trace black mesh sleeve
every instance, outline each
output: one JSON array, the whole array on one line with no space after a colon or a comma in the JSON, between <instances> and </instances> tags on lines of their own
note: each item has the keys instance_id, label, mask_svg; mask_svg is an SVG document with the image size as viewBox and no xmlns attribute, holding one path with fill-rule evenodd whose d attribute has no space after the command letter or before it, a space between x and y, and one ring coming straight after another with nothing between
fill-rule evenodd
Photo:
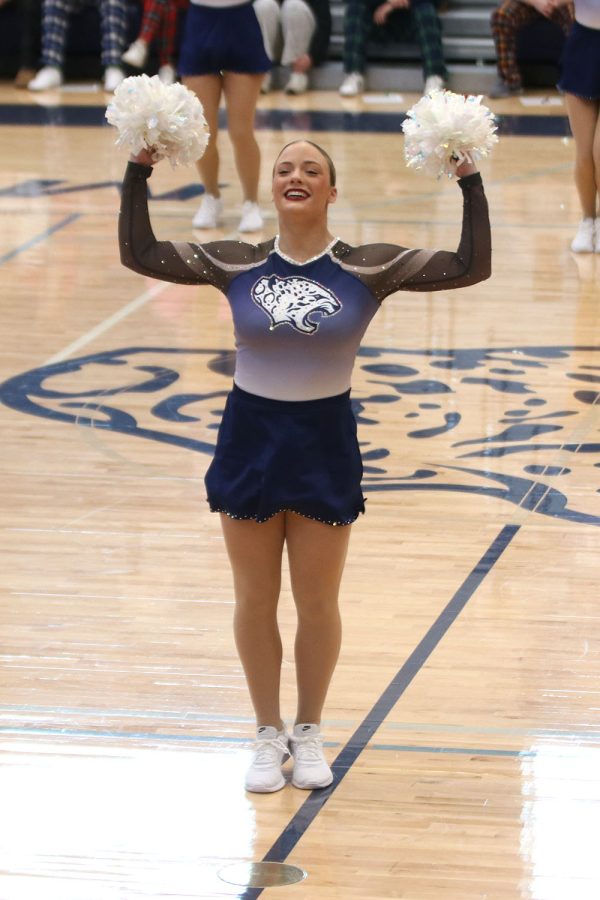
<instances>
[{"instance_id":1,"label":"black mesh sleeve","mask_svg":"<svg viewBox=\"0 0 600 900\"><path fill-rule=\"evenodd\" d=\"M339 254L342 264L365 283L379 301L398 290L427 291L447 290L472 285L489 278L491 271L491 236L487 201L479 172L458 181L463 193L463 213L461 237L456 251L412 249L390 244L377 244L351 248L346 246Z\"/></svg>"},{"instance_id":2,"label":"black mesh sleeve","mask_svg":"<svg viewBox=\"0 0 600 900\"><path fill-rule=\"evenodd\" d=\"M272 241L256 246L239 241L218 241L200 245L189 242L157 241L151 225L148 208L147 180L153 172L151 167L129 162L122 188L119 224L119 243L122 264L141 274L165 281L186 284L211 284L222 290L226 289L229 282L241 271L258 264L265 259L273 245Z\"/></svg>"}]
</instances>

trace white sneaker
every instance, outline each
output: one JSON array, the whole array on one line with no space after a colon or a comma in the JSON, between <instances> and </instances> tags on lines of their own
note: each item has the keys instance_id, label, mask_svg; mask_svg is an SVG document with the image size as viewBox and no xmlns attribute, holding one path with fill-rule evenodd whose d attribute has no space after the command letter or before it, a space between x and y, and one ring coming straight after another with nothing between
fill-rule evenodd
<instances>
[{"instance_id":1,"label":"white sneaker","mask_svg":"<svg viewBox=\"0 0 600 900\"><path fill-rule=\"evenodd\" d=\"M285 88L285 93L291 95L298 95L306 92L308 85L308 77L305 73L297 72L292 72Z\"/></svg>"},{"instance_id":2,"label":"white sneaker","mask_svg":"<svg viewBox=\"0 0 600 900\"><path fill-rule=\"evenodd\" d=\"M260 726L257 730L257 735L254 750L254 759L246 774L245 781L245 789L252 792L267 793L278 791L285 786L285 780L281 768L289 757L289 737L285 730L278 732L274 726Z\"/></svg>"},{"instance_id":3,"label":"white sneaker","mask_svg":"<svg viewBox=\"0 0 600 900\"><path fill-rule=\"evenodd\" d=\"M32 91L41 91L58 88L62 85L63 81L62 71L59 67L51 66L45 66L40 69L32 80L27 85L28 89Z\"/></svg>"},{"instance_id":4,"label":"white sneaker","mask_svg":"<svg viewBox=\"0 0 600 900\"><path fill-rule=\"evenodd\" d=\"M193 227L199 229L213 229L218 227L223 208L223 203L221 199L207 193L205 193L203 197L199 208L193 218L192 223Z\"/></svg>"},{"instance_id":5,"label":"white sneaker","mask_svg":"<svg viewBox=\"0 0 600 900\"><path fill-rule=\"evenodd\" d=\"M353 97L363 92L364 88L364 78L362 74L354 72L346 75L339 89L340 95L346 97Z\"/></svg>"},{"instance_id":6,"label":"white sneaker","mask_svg":"<svg viewBox=\"0 0 600 900\"><path fill-rule=\"evenodd\" d=\"M292 783L297 788L309 790L326 787L333 782L333 774L324 756L322 748L322 738L319 725L313 724L299 724L294 726L294 730L291 739L291 749L294 760Z\"/></svg>"},{"instance_id":7,"label":"white sneaker","mask_svg":"<svg viewBox=\"0 0 600 900\"><path fill-rule=\"evenodd\" d=\"M148 55L148 44L144 41L137 38L121 56L122 61L131 66L137 68L143 68L146 63Z\"/></svg>"},{"instance_id":8,"label":"white sneaker","mask_svg":"<svg viewBox=\"0 0 600 900\"><path fill-rule=\"evenodd\" d=\"M245 201L242 206L242 214L238 228L238 232L254 232L262 230L264 222L262 214L257 203L250 201Z\"/></svg>"},{"instance_id":9,"label":"white sneaker","mask_svg":"<svg viewBox=\"0 0 600 900\"><path fill-rule=\"evenodd\" d=\"M595 219L595 253L600 253L600 217Z\"/></svg>"},{"instance_id":10,"label":"white sneaker","mask_svg":"<svg viewBox=\"0 0 600 900\"><path fill-rule=\"evenodd\" d=\"M158 75L159 79L163 84L167 85L171 85L175 83L177 75L176 71L172 65L168 64L159 67L158 71Z\"/></svg>"},{"instance_id":11,"label":"white sneaker","mask_svg":"<svg viewBox=\"0 0 600 900\"><path fill-rule=\"evenodd\" d=\"M108 66L105 71L104 76L104 82L103 86L105 91L112 94L121 83L125 79L125 75L122 69L116 66Z\"/></svg>"},{"instance_id":12,"label":"white sneaker","mask_svg":"<svg viewBox=\"0 0 600 900\"><path fill-rule=\"evenodd\" d=\"M590 253L595 251L595 220L591 216L580 221L577 233L571 244L571 251L578 253Z\"/></svg>"},{"instance_id":13,"label":"white sneaker","mask_svg":"<svg viewBox=\"0 0 600 900\"><path fill-rule=\"evenodd\" d=\"M272 71L268 71L264 76L261 86L261 94L265 94L269 93L272 88Z\"/></svg>"},{"instance_id":14,"label":"white sneaker","mask_svg":"<svg viewBox=\"0 0 600 900\"><path fill-rule=\"evenodd\" d=\"M424 88L424 95L428 94L433 91L439 90L443 90L445 87L445 83L443 78L439 75L434 74L429 76L425 81Z\"/></svg>"}]
</instances>

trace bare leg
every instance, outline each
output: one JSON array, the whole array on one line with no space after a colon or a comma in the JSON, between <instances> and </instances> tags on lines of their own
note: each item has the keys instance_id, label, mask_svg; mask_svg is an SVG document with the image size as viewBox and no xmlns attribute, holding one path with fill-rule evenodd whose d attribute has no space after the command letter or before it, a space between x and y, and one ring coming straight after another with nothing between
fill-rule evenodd
<instances>
[{"instance_id":1,"label":"bare leg","mask_svg":"<svg viewBox=\"0 0 600 900\"><path fill-rule=\"evenodd\" d=\"M567 93L565 97L570 124L575 140L576 156L574 177L580 200L584 218L595 218L597 214L597 195L600 188L600 143L599 120L600 100L586 100Z\"/></svg>"},{"instance_id":2,"label":"bare leg","mask_svg":"<svg viewBox=\"0 0 600 900\"><path fill-rule=\"evenodd\" d=\"M296 723L310 723L319 724L329 685L338 658L341 642L341 623L338 605L338 595L350 534L350 526L331 526L291 513L286 513L286 537L292 587L298 618L295 652L298 693L298 705Z\"/></svg>"},{"instance_id":3,"label":"bare leg","mask_svg":"<svg viewBox=\"0 0 600 900\"><path fill-rule=\"evenodd\" d=\"M244 201L257 202L260 165L260 151L254 133L254 118L264 74L244 74L227 72L223 76L223 87L227 105L228 129L234 152L236 166L241 182Z\"/></svg>"},{"instance_id":4,"label":"bare leg","mask_svg":"<svg viewBox=\"0 0 600 900\"><path fill-rule=\"evenodd\" d=\"M225 515L221 515L222 528L233 573L236 602L234 618L234 633L238 651L245 673L258 725L273 725L279 730L283 727L280 712L279 700L282 647L277 620L277 607L281 583L281 564L285 530L284 514L280 513L264 523L231 519Z\"/></svg>"},{"instance_id":5,"label":"bare leg","mask_svg":"<svg viewBox=\"0 0 600 900\"><path fill-rule=\"evenodd\" d=\"M184 77L184 84L197 95L202 104L210 135L208 144L204 154L197 164L200 177L207 193L215 197L220 197L218 174L219 176L219 157L217 145L218 129L218 115L223 81L220 75L203 75Z\"/></svg>"}]
</instances>

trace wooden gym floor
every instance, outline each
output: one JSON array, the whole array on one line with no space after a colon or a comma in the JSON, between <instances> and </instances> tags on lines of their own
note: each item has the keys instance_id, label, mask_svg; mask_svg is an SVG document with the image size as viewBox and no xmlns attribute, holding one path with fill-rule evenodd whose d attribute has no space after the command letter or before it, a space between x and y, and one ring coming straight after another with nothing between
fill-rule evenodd
<instances>
[{"instance_id":1,"label":"wooden gym floor","mask_svg":"<svg viewBox=\"0 0 600 900\"><path fill-rule=\"evenodd\" d=\"M289 786L275 795L251 796L242 791L253 717L231 635L232 589L217 517L206 511L202 481L231 374L232 334L227 304L216 290L154 283L120 267L116 237L118 186L125 164L111 130L100 126L104 95L76 92L34 97L0 86L0 264L2 323L0 336L1 510L0 900L112 900L217 898L335 900L597 900L600 895L600 675L598 591L600 540L600 255L575 257L568 249L580 213L572 180L573 147L561 106L500 103L502 141L482 170L491 207L495 270L489 282L460 291L390 296L367 334L353 379L366 469L367 515L355 525L343 588L344 646L326 709L327 752L337 776L331 790L308 795ZM278 93L261 100L262 198L268 203L270 162L284 142L304 134L328 147L340 170L340 198L332 214L334 231L351 243L378 241L453 248L458 241L460 208L458 188L405 170L398 117L416 98L345 101L325 92L291 100ZM153 222L160 238L189 239L197 197L196 173L162 164L151 178ZM232 865L267 861L296 865L307 874L298 884L259 888L232 885ZM294 716L293 606L287 584L280 605L285 645L283 708ZM234 235L241 200L225 131L221 141L227 220L221 234ZM269 212L265 235L276 226Z\"/></svg>"}]
</instances>

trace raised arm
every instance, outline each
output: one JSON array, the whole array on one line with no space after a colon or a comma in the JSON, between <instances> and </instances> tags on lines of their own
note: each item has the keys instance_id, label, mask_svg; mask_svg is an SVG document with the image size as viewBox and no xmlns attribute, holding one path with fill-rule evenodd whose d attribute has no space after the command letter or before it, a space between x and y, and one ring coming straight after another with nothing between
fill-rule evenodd
<instances>
[{"instance_id":1,"label":"raised arm","mask_svg":"<svg viewBox=\"0 0 600 900\"><path fill-rule=\"evenodd\" d=\"M477 171L461 178L458 182L463 194L463 217L460 241L456 251L416 249L410 249L388 244L368 245L352 249L343 262L365 283L380 301L390 294L400 290L422 291L426 292L459 288L475 284L488 278L491 273L491 240L488 208L481 177Z\"/></svg>"},{"instance_id":2,"label":"raised arm","mask_svg":"<svg viewBox=\"0 0 600 900\"><path fill-rule=\"evenodd\" d=\"M239 272L252 266L267 252L267 245L256 246L238 241L219 241L200 245L189 242L157 241L152 228L148 211L147 180L152 173L152 166L144 163L150 156L144 152L128 164L122 188L119 228L119 240L121 260L124 265L141 274L165 281L186 284L211 284L224 291L229 283Z\"/></svg>"}]
</instances>

